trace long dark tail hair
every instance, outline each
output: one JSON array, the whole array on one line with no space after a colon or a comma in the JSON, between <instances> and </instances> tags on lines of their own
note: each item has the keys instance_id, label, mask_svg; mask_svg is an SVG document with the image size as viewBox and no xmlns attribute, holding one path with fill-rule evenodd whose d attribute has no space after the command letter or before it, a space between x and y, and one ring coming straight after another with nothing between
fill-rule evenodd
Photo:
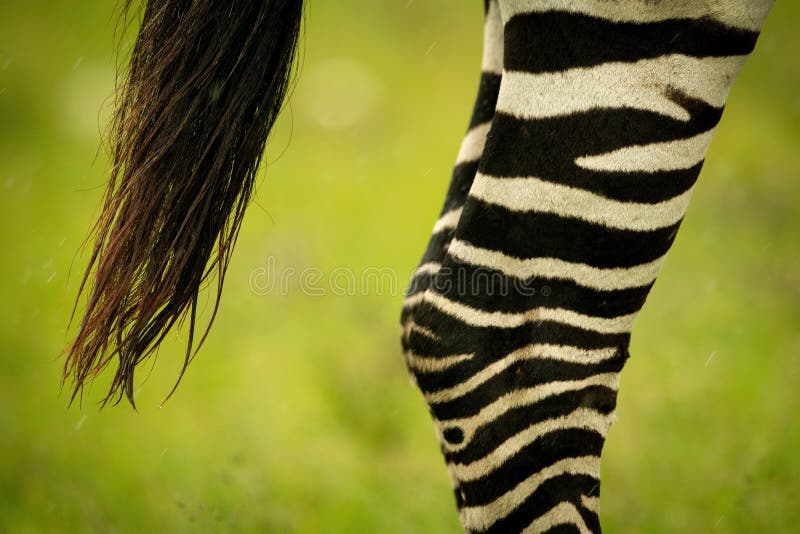
<instances>
[{"instance_id":1,"label":"long dark tail hair","mask_svg":"<svg viewBox=\"0 0 800 534\"><path fill-rule=\"evenodd\" d=\"M113 165L101 212L92 232L94 246L77 296L86 295L86 305L75 340L67 349L62 379L72 379L72 401L99 372L116 360L118 366L103 404L120 401L124 394L133 406L134 369L153 353L171 328L189 317L189 337L184 364L177 383L207 334L217 312L225 274L254 185L265 144L290 84L302 13L302 0L147 0L127 73L119 81L109 138ZM217 280L214 310L202 336L194 335L199 289L215 274ZM132 0L123 0L123 22L132 14Z\"/></svg>"}]
</instances>

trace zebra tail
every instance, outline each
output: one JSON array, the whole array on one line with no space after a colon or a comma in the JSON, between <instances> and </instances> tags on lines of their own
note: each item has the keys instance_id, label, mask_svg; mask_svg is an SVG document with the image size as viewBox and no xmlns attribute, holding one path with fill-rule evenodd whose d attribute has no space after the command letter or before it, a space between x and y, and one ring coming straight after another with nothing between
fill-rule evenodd
<instances>
[{"instance_id":1,"label":"zebra tail","mask_svg":"<svg viewBox=\"0 0 800 534\"><path fill-rule=\"evenodd\" d=\"M102 405L119 402L124 395L134 408L134 369L155 351L172 327L189 318L189 334L184 363L175 387L205 338L217 312L225 274L254 185L265 144L290 85L302 14L302 0L147 0L141 13L141 23L126 72L118 81L115 108L108 135L112 166L102 209L86 243L93 240L90 259L78 292L72 319L82 296L86 302L74 341L65 350L62 385L71 380L71 402L82 395L85 386L106 367L116 361L116 371ZM199 289L216 276L215 306L202 336L194 333ZM141 12L132 9L133 0L123 0L122 24Z\"/></svg>"}]
</instances>

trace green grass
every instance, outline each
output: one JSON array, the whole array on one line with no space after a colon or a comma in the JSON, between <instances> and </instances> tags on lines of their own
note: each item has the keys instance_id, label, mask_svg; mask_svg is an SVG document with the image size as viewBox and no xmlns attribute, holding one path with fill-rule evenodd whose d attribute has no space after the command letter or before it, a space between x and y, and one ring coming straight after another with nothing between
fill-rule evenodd
<instances>
[{"instance_id":1,"label":"green grass","mask_svg":"<svg viewBox=\"0 0 800 534\"><path fill-rule=\"evenodd\" d=\"M0 237L5 258L0 269L0 532L287 532L454 533L460 531L446 473L424 403L407 378L397 340L400 296L375 292L362 296L304 296L295 283L287 295L260 295L250 289L251 277L272 255L279 266L362 269L383 266L408 274L421 254L439 206L474 96L480 57L481 9L463 2L311 1L306 25L302 75L269 148L257 203L250 209L227 283L221 313L207 344L171 401L158 408L176 375L182 355L179 339L162 349L155 367L136 395L140 413L121 406L100 412L94 407L104 384L98 383L79 410L58 394L60 364L55 358L67 339L65 328L85 255L75 256L102 193L106 157L97 156L99 111L113 84L113 25L107 1L28 3L11 0L0 19ZM791 532L800 519L800 394L800 250L798 246L800 183L800 64L799 7L783 1L774 8L756 52L736 84L681 233L633 334L632 357L623 374L617 422L607 442L603 470L603 522L608 532ZM356 85L352 90L328 74L344 69Z\"/></svg>"}]
</instances>

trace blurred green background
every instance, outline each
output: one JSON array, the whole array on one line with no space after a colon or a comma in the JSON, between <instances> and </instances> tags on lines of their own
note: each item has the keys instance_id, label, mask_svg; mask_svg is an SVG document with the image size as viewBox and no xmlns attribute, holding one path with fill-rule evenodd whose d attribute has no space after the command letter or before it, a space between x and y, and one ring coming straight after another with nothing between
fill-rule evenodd
<instances>
[{"instance_id":1,"label":"blurred green background","mask_svg":"<svg viewBox=\"0 0 800 534\"><path fill-rule=\"evenodd\" d=\"M398 345L399 290L352 296L305 296L293 281L285 294L253 291L253 276L274 256L277 268L392 268L404 282L422 253L445 191L453 160L468 120L478 78L482 22L481 2L392 0L309 1L302 51L302 75L270 145L256 203L249 210L214 331L173 398L160 408L183 358L178 338L165 347L137 394L139 414L124 405L97 411L105 380L100 380L81 406L68 409L66 395L59 396L59 352L66 342L69 311L86 256L77 252L102 194L107 159L96 151L114 80L113 10L107 1L9 1L0 6L0 235L3 258L0 270L0 532L282 532L456 533L459 527L448 480L424 403L407 378ZM800 5L778 2L754 53L734 89L678 241L633 333L632 358L624 370L617 422L607 442L603 467L602 519L607 532L794 532L800 520L800 239L800 59Z\"/></svg>"}]
</instances>

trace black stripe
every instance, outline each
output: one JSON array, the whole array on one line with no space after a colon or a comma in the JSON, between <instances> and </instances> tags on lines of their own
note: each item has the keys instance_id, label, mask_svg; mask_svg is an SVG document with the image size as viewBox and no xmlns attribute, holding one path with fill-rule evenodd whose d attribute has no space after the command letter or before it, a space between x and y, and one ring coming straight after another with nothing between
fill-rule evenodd
<instances>
[{"instance_id":1,"label":"black stripe","mask_svg":"<svg viewBox=\"0 0 800 534\"><path fill-rule=\"evenodd\" d=\"M625 202L633 202L654 204L679 195L690 189L696 182L704 162L702 161L687 169L667 170L651 172L639 171L626 172L616 171L598 171L585 169L574 164L574 159L560 158L565 154L557 155L550 154L549 157L560 160L562 172L558 173L549 170L537 169L538 175L531 173L530 175L550 182L562 184L586 190L609 199ZM496 171L502 169L489 162L485 168ZM497 174L492 176L500 178L511 175ZM562 170L567 167L571 167L568 175ZM573 149L564 149L568 152Z\"/></svg>"},{"instance_id":2,"label":"black stripe","mask_svg":"<svg viewBox=\"0 0 800 534\"><path fill-rule=\"evenodd\" d=\"M610 199L626 202L657 203L681 194L690 189L696 182L703 165L702 161L687 169L650 172L637 171L631 172L616 172L587 170L576 166L568 184L597 194ZM558 180L551 180L560 183Z\"/></svg>"},{"instance_id":3,"label":"black stripe","mask_svg":"<svg viewBox=\"0 0 800 534\"><path fill-rule=\"evenodd\" d=\"M599 518L598 514L593 511L588 509L584 506L583 506L582 499L580 500L581 504L577 508L584 521L590 532L599 533L601 532L601 527Z\"/></svg>"},{"instance_id":4,"label":"black stripe","mask_svg":"<svg viewBox=\"0 0 800 534\"><path fill-rule=\"evenodd\" d=\"M592 476L565 474L546 480L512 512L492 525L484 534L505 534L513 532L520 532L532 522L534 518L538 518L560 503L565 502L572 502L576 507L580 505L580 496L596 490L600 482Z\"/></svg>"},{"instance_id":5,"label":"black stripe","mask_svg":"<svg viewBox=\"0 0 800 534\"><path fill-rule=\"evenodd\" d=\"M485 328L481 329L457 323L458 330L433 330L440 339L434 339L416 330L410 332L407 339L407 347L412 348L415 355L427 358L444 358L457 354L473 353L478 346L481 350L476 352L489 361L498 359L503 355L525 347L533 342L567 346L588 350L628 346L630 334L601 334L554 322L532 322L513 329ZM424 307L420 305L412 311L415 324L424 328L431 329L426 323L431 318L425 309L424 318L420 319L420 310ZM436 321L440 326L443 321Z\"/></svg>"},{"instance_id":6,"label":"black stripe","mask_svg":"<svg viewBox=\"0 0 800 534\"><path fill-rule=\"evenodd\" d=\"M484 311L502 311L508 313L519 313L538 307L568 309L585 315L608 318L616 317L636 312L641 308L653 283L638 287L607 291L584 287L573 281L555 278L533 277L522 279L506 275L499 270L465 264L454 265L452 258L447 256L432 286L435 291L451 300Z\"/></svg>"},{"instance_id":7,"label":"black stripe","mask_svg":"<svg viewBox=\"0 0 800 534\"><path fill-rule=\"evenodd\" d=\"M749 54L754 48L758 36L757 32L733 28L711 18L687 19L672 19L651 23L617 22L582 14L553 11L552 12L519 14L505 24L504 69L534 72L554 72L576 67L585 67L610 62L633 62L641 59L658 57L667 54L681 54L698 57L740 55Z\"/></svg>"},{"instance_id":8,"label":"black stripe","mask_svg":"<svg viewBox=\"0 0 800 534\"><path fill-rule=\"evenodd\" d=\"M416 324L429 330L439 336L438 341L412 331L410 338L415 354L425 357L446 357L454 354L475 353L479 360L495 361L509 353L526 346L532 342L565 345L582 349L599 349L613 347L628 347L629 333L600 333L552 321L533 321L514 328L480 327L468 325L462 321L443 312L423 301L414 309L414 320Z\"/></svg>"},{"instance_id":9,"label":"black stripe","mask_svg":"<svg viewBox=\"0 0 800 534\"><path fill-rule=\"evenodd\" d=\"M428 241L427 247L418 267L431 262L441 263L444 259L449 245L452 239L454 228L450 228L433 234ZM416 270L412 274L406 294L406 298L411 297L429 288L437 272L425 271L417 273ZM410 310L404 309L404 315Z\"/></svg>"},{"instance_id":10,"label":"black stripe","mask_svg":"<svg viewBox=\"0 0 800 534\"><path fill-rule=\"evenodd\" d=\"M524 389L555 381L563 381L580 380L601 374L620 372L626 358L616 358L593 365L584 365L544 359L519 361L514 363L464 395L452 400L430 404L432 412L438 420L442 421L473 416L486 406L512 391Z\"/></svg>"},{"instance_id":11,"label":"black stripe","mask_svg":"<svg viewBox=\"0 0 800 534\"><path fill-rule=\"evenodd\" d=\"M484 457L508 439L532 425L546 420L566 415L581 407L590 407L605 415L611 413L616 407L616 391L603 386L590 386L579 390L570 391L544 399L533 405L515 408L494 419L487 424L476 429L469 443L465 448L455 452L445 452L446 462L468 464Z\"/></svg>"},{"instance_id":12,"label":"black stripe","mask_svg":"<svg viewBox=\"0 0 800 534\"><path fill-rule=\"evenodd\" d=\"M406 298L414 296L425 291L430 286L435 273L427 272L423 272L415 275L411 281L408 290L406 294ZM421 263L425 263L429 260L423 259Z\"/></svg>"},{"instance_id":13,"label":"black stripe","mask_svg":"<svg viewBox=\"0 0 800 534\"><path fill-rule=\"evenodd\" d=\"M604 437L590 430L570 428L556 430L541 436L521 449L504 463L490 471L486 476L470 481L461 481L460 486L462 496L469 506L485 505L493 501L539 471L563 459L587 456L600 456L604 442Z\"/></svg>"},{"instance_id":14,"label":"black stripe","mask_svg":"<svg viewBox=\"0 0 800 534\"><path fill-rule=\"evenodd\" d=\"M638 184L641 191L634 191L633 180L642 173L599 173L580 168L574 163L577 157L604 154L625 147L684 139L709 131L718 124L723 110L673 91L668 96L687 110L692 118L688 121L681 121L649 111L634 109L594 109L565 116L528 120L497 112L493 121L479 169L482 174L497 177L533 176L556 183L582 187L612 199L656 202L670 198L692 185L701 166L696 165L685 173L676 186L663 189L664 180L643 181ZM623 176L618 182L616 176Z\"/></svg>"},{"instance_id":15,"label":"black stripe","mask_svg":"<svg viewBox=\"0 0 800 534\"><path fill-rule=\"evenodd\" d=\"M469 202L463 213L460 232L468 237L471 245L498 251L517 258L555 258L575 263L582 263L600 268L631 267L654 261L667 253L677 233L680 223L653 231L634 231L613 229L589 222L545 213L521 213L475 199Z\"/></svg>"},{"instance_id":16,"label":"black stripe","mask_svg":"<svg viewBox=\"0 0 800 534\"><path fill-rule=\"evenodd\" d=\"M548 529L544 534L580 534L580 529L573 524L560 524ZM599 530L594 530L591 532L599 532Z\"/></svg>"},{"instance_id":17,"label":"black stripe","mask_svg":"<svg viewBox=\"0 0 800 534\"><path fill-rule=\"evenodd\" d=\"M429 242L420 264L421 265L431 262L441 262L445 256L446 250L453 236L454 228L451 228L432 235ZM418 274L417 277L429 277L431 274ZM416 291L410 291L409 294L412 294Z\"/></svg>"},{"instance_id":18,"label":"black stripe","mask_svg":"<svg viewBox=\"0 0 800 534\"><path fill-rule=\"evenodd\" d=\"M468 193L474 180L479 165L479 161L474 161L470 162L465 162L458 164L454 167L451 179L444 204L440 214L442 215L454 209L459 208L463 205L467 198Z\"/></svg>"},{"instance_id":19,"label":"black stripe","mask_svg":"<svg viewBox=\"0 0 800 534\"><path fill-rule=\"evenodd\" d=\"M495 354L493 349L473 347L474 353L472 357L466 360L442 370L436 371L416 371L418 385L424 392L433 392L455 386L473 375L482 371L487 367L509 356L511 352L530 346L531 341L525 335L525 329L521 329L522 335L519 340L519 348L502 354ZM435 354L418 354L419 356L436 357L441 357L468 351L469 347L463 346L459 343L440 343L432 343L441 349ZM453 337L459 340L465 336L474 337L480 343L479 334L473 336L462 330ZM564 347L562 352L579 356L578 350L571 347ZM535 360L529 357L529 361L552 361L545 357L541 357ZM583 365L592 365L587 356ZM537 343L543 342L538 338L534 338ZM482 345L487 346L485 338ZM449 352L457 349L458 352ZM619 356L624 358L626 354ZM579 362L573 365L581 365Z\"/></svg>"},{"instance_id":20,"label":"black stripe","mask_svg":"<svg viewBox=\"0 0 800 534\"><path fill-rule=\"evenodd\" d=\"M501 80L501 75L488 72L482 72L480 80L478 92L469 125L469 129L489 121L493 118L497 102Z\"/></svg>"}]
</instances>

